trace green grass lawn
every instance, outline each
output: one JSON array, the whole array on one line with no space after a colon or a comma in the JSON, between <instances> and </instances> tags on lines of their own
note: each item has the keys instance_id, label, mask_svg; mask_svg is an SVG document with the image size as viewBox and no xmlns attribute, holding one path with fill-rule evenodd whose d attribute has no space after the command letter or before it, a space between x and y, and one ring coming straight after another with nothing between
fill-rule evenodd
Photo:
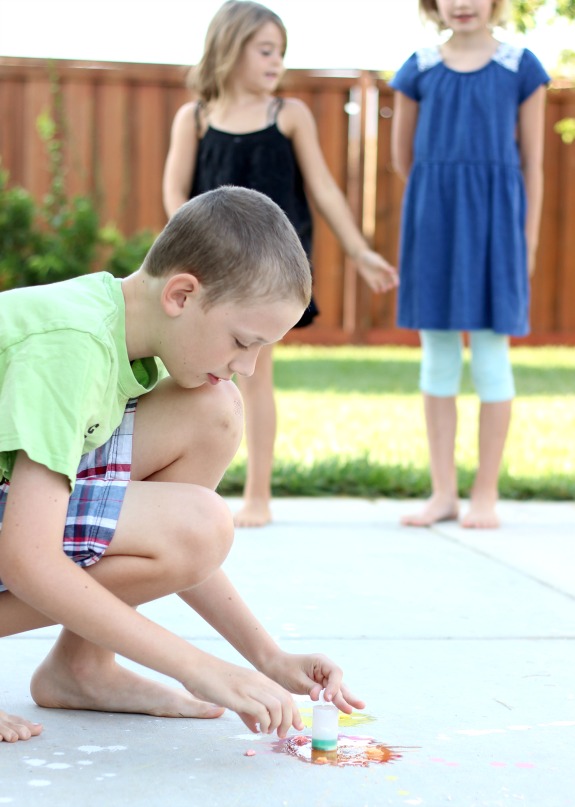
<instances>
[{"instance_id":1,"label":"green grass lawn","mask_svg":"<svg viewBox=\"0 0 575 807\"><path fill-rule=\"evenodd\" d=\"M337 347L277 346L275 356L275 377L278 411L278 433L273 481L273 495L327 495L421 497L429 494L428 458L421 396L418 390L420 350L412 348L388 347ZM501 478L501 496L507 498L575 499L575 348L512 348L517 393ZM461 495L467 497L477 461L477 432L478 404L466 365L458 404L459 424L456 453ZM245 446L241 448L219 489L225 495L238 495L242 490L245 468Z\"/></svg>"}]
</instances>

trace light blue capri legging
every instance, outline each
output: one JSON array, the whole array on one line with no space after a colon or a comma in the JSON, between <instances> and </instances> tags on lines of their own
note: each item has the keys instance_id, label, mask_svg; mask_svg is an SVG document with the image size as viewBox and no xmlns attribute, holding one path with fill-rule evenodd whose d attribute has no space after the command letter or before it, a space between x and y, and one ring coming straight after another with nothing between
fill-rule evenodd
<instances>
[{"instance_id":1,"label":"light blue capri legging","mask_svg":"<svg viewBox=\"0 0 575 807\"><path fill-rule=\"evenodd\" d=\"M487 330L469 332L471 352L471 368L473 384L482 403L492 403L510 400L515 396L515 388L509 354L509 337ZM463 359L463 347L462 334L458 331L437 331L425 330L420 332L422 348L422 360L420 374L420 389L427 394L439 397L449 397L457 395L459 391Z\"/></svg>"}]
</instances>

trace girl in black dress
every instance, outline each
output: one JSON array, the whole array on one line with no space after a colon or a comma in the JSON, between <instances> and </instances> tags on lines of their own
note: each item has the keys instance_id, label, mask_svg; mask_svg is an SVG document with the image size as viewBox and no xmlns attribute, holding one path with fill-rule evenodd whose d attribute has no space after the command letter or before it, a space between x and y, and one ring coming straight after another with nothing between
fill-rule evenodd
<instances>
[{"instance_id":1,"label":"girl in black dress","mask_svg":"<svg viewBox=\"0 0 575 807\"><path fill-rule=\"evenodd\" d=\"M164 205L169 217L191 197L222 185L239 185L266 193L282 208L294 226L308 255L312 245L312 219L306 196L308 194L373 292L383 292L395 287L398 281L395 269L370 248L355 223L345 198L329 172L320 148L315 123L309 108L299 100L292 98L277 98L274 93L283 74L287 35L281 19L268 8L250 0L229 0L217 12L208 29L203 57L192 74L193 86L199 100L184 105L175 115L163 183ZM262 526L270 521L271 480L276 424L271 345L261 349L253 377L236 379L245 402L248 461L243 507L235 516L236 526ZM318 312L313 299L298 326L308 326Z\"/></svg>"}]
</instances>

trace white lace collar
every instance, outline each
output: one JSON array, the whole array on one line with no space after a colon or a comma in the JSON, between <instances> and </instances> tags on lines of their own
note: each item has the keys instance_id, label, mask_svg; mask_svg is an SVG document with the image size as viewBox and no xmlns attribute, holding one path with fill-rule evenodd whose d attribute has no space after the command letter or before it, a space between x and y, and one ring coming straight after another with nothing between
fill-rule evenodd
<instances>
[{"instance_id":1,"label":"white lace collar","mask_svg":"<svg viewBox=\"0 0 575 807\"><path fill-rule=\"evenodd\" d=\"M442 62L442 56L438 45L429 47L422 48L416 52L417 65L420 72L423 72Z\"/></svg>"},{"instance_id":2,"label":"white lace collar","mask_svg":"<svg viewBox=\"0 0 575 807\"><path fill-rule=\"evenodd\" d=\"M524 49L509 43L500 43L492 59L499 64L512 72L518 72L521 59Z\"/></svg>"},{"instance_id":3,"label":"white lace collar","mask_svg":"<svg viewBox=\"0 0 575 807\"><path fill-rule=\"evenodd\" d=\"M512 72L517 72L524 49L510 43L500 42L490 61L494 61ZM416 53L417 64L420 73L430 69L443 61L439 46L432 46L419 49Z\"/></svg>"}]
</instances>

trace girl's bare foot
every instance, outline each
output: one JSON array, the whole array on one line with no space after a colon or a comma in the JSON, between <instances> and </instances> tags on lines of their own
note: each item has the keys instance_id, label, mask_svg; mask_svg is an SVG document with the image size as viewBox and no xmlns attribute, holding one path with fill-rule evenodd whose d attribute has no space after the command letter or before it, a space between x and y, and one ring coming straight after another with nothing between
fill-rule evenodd
<instances>
[{"instance_id":1,"label":"girl's bare foot","mask_svg":"<svg viewBox=\"0 0 575 807\"><path fill-rule=\"evenodd\" d=\"M272 516L270 507L270 503L268 499L247 499L244 503L243 507L234 515L234 523L236 527L260 527L264 526L272 521Z\"/></svg>"},{"instance_id":2,"label":"girl's bare foot","mask_svg":"<svg viewBox=\"0 0 575 807\"><path fill-rule=\"evenodd\" d=\"M149 680L117 664L112 655L107 663L76 665L74 670L53 650L35 672L31 684L31 694L37 704L47 708L55 708L145 714L161 717L216 718L222 715L225 710L221 707L198 700L185 690L173 688L156 681Z\"/></svg>"},{"instance_id":3,"label":"girl's bare foot","mask_svg":"<svg viewBox=\"0 0 575 807\"><path fill-rule=\"evenodd\" d=\"M500 522L496 512L496 504L497 500L490 497L472 497L469 509L460 522L462 527L473 529L493 529L500 527Z\"/></svg>"},{"instance_id":4,"label":"girl's bare foot","mask_svg":"<svg viewBox=\"0 0 575 807\"><path fill-rule=\"evenodd\" d=\"M428 527L440 521L455 520L458 516L458 503L457 499L450 496L446 497L441 495L433 495L425 504L422 509L414 513L405 515L401 519L401 525L406 526Z\"/></svg>"},{"instance_id":5,"label":"girl's bare foot","mask_svg":"<svg viewBox=\"0 0 575 807\"><path fill-rule=\"evenodd\" d=\"M8 714L0 710L0 742L16 742L19 740L27 740L40 734L42 730L42 725L38 723L33 723L18 716Z\"/></svg>"}]
</instances>

